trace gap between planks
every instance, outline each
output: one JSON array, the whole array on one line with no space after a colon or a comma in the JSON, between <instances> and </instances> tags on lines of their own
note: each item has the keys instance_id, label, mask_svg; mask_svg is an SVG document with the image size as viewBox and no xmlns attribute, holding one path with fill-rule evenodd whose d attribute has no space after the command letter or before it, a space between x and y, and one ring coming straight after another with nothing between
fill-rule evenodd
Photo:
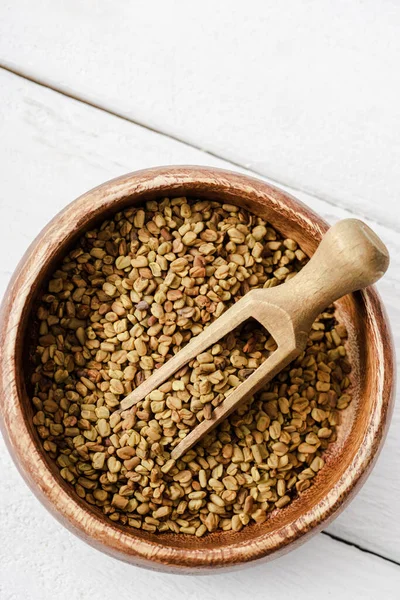
<instances>
[{"instance_id":1,"label":"gap between planks","mask_svg":"<svg viewBox=\"0 0 400 600\"><path fill-rule=\"evenodd\" d=\"M97 103L66 90L55 86L37 77L30 75L22 70L7 65L0 61L0 69L35 84L59 94L63 96L101 111L109 115L125 121L142 128L202 152L207 155L224 161L231 166L241 169L264 179L268 179L270 183L288 188L294 192L304 193L318 200L322 200L331 206L342 208L352 215L356 216L360 216L359 212L354 212L352 208L325 194L316 194L314 190L292 185L288 185L281 181L255 169L250 165L243 164L207 149L192 142L181 138L168 132L155 128L117 112L101 104ZM363 217L376 225L390 229L396 233L400 233L400 230L394 228L392 224L380 221L373 217L362 215Z\"/></svg>"},{"instance_id":2,"label":"gap between planks","mask_svg":"<svg viewBox=\"0 0 400 600\"><path fill-rule=\"evenodd\" d=\"M393 559L380 554L374 551L365 548L360 545L345 539L326 531L322 531L321 534L326 536L337 542L342 543L346 545L354 548L362 552L376 557L393 564L400 567L400 562Z\"/></svg>"},{"instance_id":3,"label":"gap between planks","mask_svg":"<svg viewBox=\"0 0 400 600\"><path fill-rule=\"evenodd\" d=\"M322 200L334 207L339 207L344 209L351 214L359 214L353 212L350 207L344 206L330 198L323 195L317 195L307 189L300 188L292 185L288 186L284 183L275 179L248 166L234 161L179 137L147 125L125 116L106 107L83 98L71 92L56 87L35 77L33 77L21 71L0 63L0 69L22 79L26 80L32 83L65 97L98 110L129 123L182 144L199 151L214 158L222 160L234 167L244 170L257 176L267 179L278 186L284 186L294 192L305 193L318 200ZM369 554L400 567L400 562L378 553L326 531L320 532L335 541L352 547L364 553ZM371 222L398 233L396 229L392 226L369 217L365 217ZM11 275L7 272L2 275Z\"/></svg>"}]
</instances>

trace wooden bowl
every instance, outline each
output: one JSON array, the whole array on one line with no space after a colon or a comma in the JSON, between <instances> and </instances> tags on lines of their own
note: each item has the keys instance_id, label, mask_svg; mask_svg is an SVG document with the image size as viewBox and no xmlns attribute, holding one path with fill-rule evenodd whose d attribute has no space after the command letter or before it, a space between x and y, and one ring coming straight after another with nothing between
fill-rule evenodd
<instances>
[{"instance_id":1,"label":"wooden bowl","mask_svg":"<svg viewBox=\"0 0 400 600\"><path fill-rule=\"evenodd\" d=\"M350 295L337 303L338 311L349 332L348 350L352 364L353 401L344 414L337 441L328 448L325 465L309 489L284 509L273 512L264 524L247 526L239 532L214 533L200 539L177 534L153 534L112 523L96 508L82 501L60 475L57 466L47 457L32 423L33 412L28 392L29 364L27 353L33 319L32 308L48 276L82 232L116 211L147 200L183 196L206 198L239 205L269 221L286 236L294 238L309 256L313 253L328 225L308 208L287 194L261 181L228 171L197 167L167 167L136 172L104 184L78 198L50 222L29 248L15 272L1 307L0 392L4 431L12 457L31 489L61 523L93 546L126 562L154 569L192 572L230 568L263 559L275 558L293 548L320 530L339 513L364 482L373 465L384 440L392 409L394 378L394 361L390 331L382 303L374 288Z\"/></svg>"}]
</instances>

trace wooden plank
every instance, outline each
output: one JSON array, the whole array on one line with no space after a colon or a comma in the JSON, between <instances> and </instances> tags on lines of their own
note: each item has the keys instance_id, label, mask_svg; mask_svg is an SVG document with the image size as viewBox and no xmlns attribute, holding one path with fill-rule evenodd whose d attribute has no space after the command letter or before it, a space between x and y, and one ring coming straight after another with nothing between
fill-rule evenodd
<instances>
[{"instance_id":1,"label":"wooden plank","mask_svg":"<svg viewBox=\"0 0 400 600\"><path fill-rule=\"evenodd\" d=\"M203 600L229 600L233 595L240 600L249 598L249 592L254 600L263 600L267 597L283 600L318 600L322 597L345 600L386 598L384 600L395 600L400 583L400 567L389 562L321 535L314 538L304 546L271 563L220 576L204 577L173 576L145 571L117 561L91 548L58 524L30 492L15 469L0 438L0 466L3 477L2 501L0 507L2 542L0 546L0 596L6 600L29 598L33 600L73 600L93 598L143 598L150 600L165 598Z\"/></svg>"},{"instance_id":2,"label":"wooden plank","mask_svg":"<svg viewBox=\"0 0 400 600\"><path fill-rule=\"evenodd\" d=\"M107 179L129 171L158 164L196 163L229 166L198 151L67 98L0 70L0 120L3 124L3 140L0 157L3 169L0 229L0 243L2 256L0 286L3 290L17 262L33 238L51 217L79 194ZM400 506L396 500L400 493L400 408L397 406L387 442L375 469L365 486L352 504L328 530L336 534L395 560L400 560ZM379 285L391 318L397 347L400 348L400 310L397 299L400 285L400 242L398 234L387 228L370 223L388 246L393 259L388 273ZM345 211L303 194L295 194L331 222L349 215ZM27 519L23 506L17 513L22 520ZM13 469L7 467L7 480Z\"/></svg>"},{"instance_id":3,"label":"wooden plank","mask_svg":"<svg viewBox=\"0 0 400 600\"><path fill-rule=\"evenodd\" d=\"M0 7L0 20L3 24L0 39L0 59L4 64L147 125L160 129L250 168L273 179L310 192L384 224L400 229L400 212L392 208L398 200L398 182L400 111L398 75L400 4L392 1L382 11L374 1L336 3L325 0L315 3L287 0L284 6L272 0L260 0L245 8L241 3L202 1L200 10L194 10L191 3L139 2L123 3L116 11L113 3L57 2L42 0L33 4L28 0L4 0Z\"/></svg>"}]
</instances>

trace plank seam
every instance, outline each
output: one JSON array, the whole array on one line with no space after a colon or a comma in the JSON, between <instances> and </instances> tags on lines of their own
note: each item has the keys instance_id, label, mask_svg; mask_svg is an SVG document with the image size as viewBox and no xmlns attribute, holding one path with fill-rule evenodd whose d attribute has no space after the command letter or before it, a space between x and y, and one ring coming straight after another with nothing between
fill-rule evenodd
<instances>
[{"instance_id":1,"label":"plank seam","mask_svg":"<svg viewBox=\"0 0 400 600\"><path fill-rule=\"evenodd\" d=\"M53 85L7 65L0 61L0 69L21 78L66 97L101 111L105 113L167 138L185 145L212 157L226 162L234 167L244 169L248 172L260 177L267 179L278 186L284 186L295 192L304 193L317 200L322 200L331 206L345 210L351 214L356 216L360 213L355 213L351 208L321 193L317 193L306 188L290 185L271 177L266 174L246 165L220 155L212 151L188 141L180 138L172 134L140 122L87 99L82 98L75 94L59 88ZM366 219L375 224L391 230L396 233L400 233L393 225L382 222L371 216L363 215Z\"/></svg>"},{"instance_id":2,"label":"plank seam","mask_svg":"<svg viewBox=\"0 0 400 600\"><path fill-rule=\"evenodd\" d=\"M0 63L0 69L13 75L19 77L39 86L54 92L88 106L152 132L170 139L202 152L218 159L223 160L233 166L244 169L256 175L267 178L279 185L284 185L292 190L305 193L332 206L339 206L327 199L309 192L310 191L294 187L272 179L261 173L244 165L223 157L213 152L179 138L173 135L149 126L117 113L107 108L60 89L17 70ZM355 543L325 531L321 533L336 541L355 548L362 552L375 556L400 567L400 562L363 547ZM369 217L365 217L377 224L396 232L396 230ZM354 214L348 207L340 206L352 214ZM7 271L1 273L8 275L11 274Z\"/></svg>"},{"instance_id":3,"label":"plank seam","mask_svg":"<svg viewBox=\"0 0 400 600\"><path fill-rule=\"evenodd\" d=\"M358 550L364 553L372 555L400 567L400 562L397 561L372 550L367 549L360 545L345 539L326 531L321 531L322 535L325 535L333 540L344 544L350 547L356 548Z\"/></svg>"}]
</instances>

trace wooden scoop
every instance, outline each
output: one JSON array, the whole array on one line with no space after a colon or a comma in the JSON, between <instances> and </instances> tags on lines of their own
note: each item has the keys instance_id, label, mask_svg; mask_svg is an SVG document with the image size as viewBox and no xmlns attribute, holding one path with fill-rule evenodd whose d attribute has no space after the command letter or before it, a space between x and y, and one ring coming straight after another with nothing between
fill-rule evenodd
<instances>
[{"instance_id":1,"label":"wooden scoop","mask_svg":"<svg viewBox=\"0 0 400 600\"><path fill-rule=\"evenodd\" d=\"M310 329L317 316L334 301L347 294L371 285L386 272L389 262L389 254L384 244L368 226L356 219L348 219L339 222L328 231L308 264L294 277L279 287L252 290L238 301L184 348L131 393L121 401L121 409L126 410L144 398L170 378L175 372L248 319L253 318L263 325L277 343L277 349L213 411L211 419L202 421L172 450L171 457L176 460L192 447L212 429L252 396L302 352L306 346Z\"/></svg>"}]
</instances>

